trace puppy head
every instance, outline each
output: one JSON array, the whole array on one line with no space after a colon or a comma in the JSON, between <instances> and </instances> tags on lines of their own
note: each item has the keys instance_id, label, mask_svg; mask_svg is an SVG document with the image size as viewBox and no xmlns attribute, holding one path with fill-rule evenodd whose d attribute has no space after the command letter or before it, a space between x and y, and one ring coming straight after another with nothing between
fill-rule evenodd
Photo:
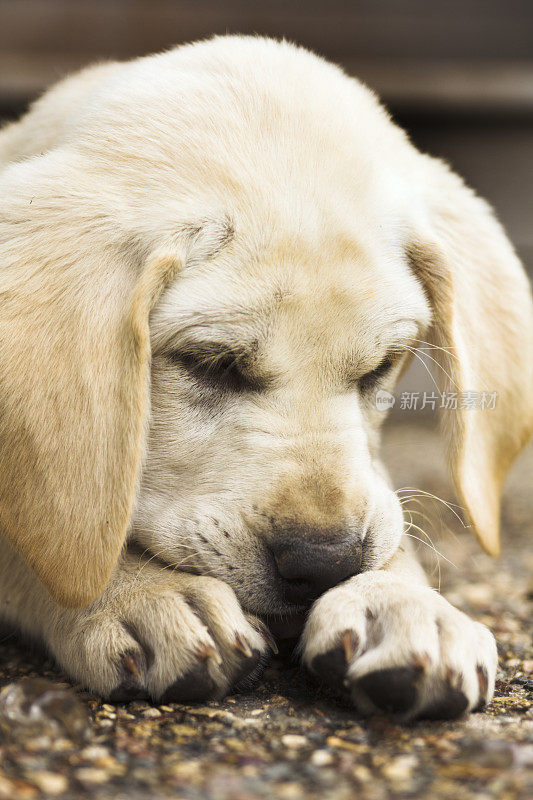
<instances>
[{"instance_id":1,"label":"puppy head","mask_svg":"<svg viewBox=\"0 0 533 800\"><path fill-rule=\"evenodd\" d=\"M70 145L5 170L2 176L3 217L0 230L3 305L0 317L0 527L59 601L71 605L86 603L104 587L128 532L165 563L226 579L249 610L274 613L298 607L316 593L361 569L379 568L396 552L402 532L401 509L377 458L382 413L375 406L375 392L392 387L420 340L434 335L452 388L499 393L496 410L450 413L450 455L458 488L483 543L496 551L499 489L505 470L530 432L532 416L531 302L526 280L508 242L485 206L442 166L418 154L363 87L307 53L287 45L229 37L127 65L69 132Z\"/></svg>"},{"instance_id":2,"label":"puppy head","mask_svg":"<svg viewBox=\"0 0 533 800\"><path fill-rule=\"evenodd\" d=\"M403 528L399 501L389 485L378 458L378 439L383 413L376 408L375 391L391 387L430 321L429 303L404 254L391 262L378 246L334 225L334 221L319 225L302 215L290 237L279 239L282 220L273 227L270 243L264 237L266 218L255 205L255 220L232 217L233 238L219 255L204 264L187 267L165 293L152 316L152 412L144 470L133 523L135 539L170 564L216 576L230 583L249 609L278 612L306 600L357 571L381 566L397 549ZM261 253L257 248L257 230L263 233Z\"/></svg>"}]
</instances>

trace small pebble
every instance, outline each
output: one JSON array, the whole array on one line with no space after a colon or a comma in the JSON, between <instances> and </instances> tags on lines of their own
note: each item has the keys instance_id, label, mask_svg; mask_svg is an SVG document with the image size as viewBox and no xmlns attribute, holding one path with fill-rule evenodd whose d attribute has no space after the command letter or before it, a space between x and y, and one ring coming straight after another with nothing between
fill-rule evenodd
<instances>
[{"instance_id":1,"label":"small pebble","mask_svg":"<svg viewBox=\"0 0 533 800\"><path fill-rule=\"evenodd\" d=\"M31 779L44 793L55 796L60 794L66 791L68 787L68 780L63 775L46 771L39 771L31 773Z\"/></svg>"},{"instance_id":2,"label":"small pebble","mask_svg":"<svg viewBox=\"0 0 533 800\"><path fill-rule=\"evenodd\" d=\"M319 767L326 766L333 764L335 760L333 754L329 750L323 749L321 750L317 750L312 753L310 760L312 764Z\"/></svg>"},{"instance_id":3,"label":"small pebble","mask_svg":"<svg viewBox=\"0 0 533 800\"><path fill-rule=\"evenodd\" d=\"M168 767L168 772L169 774L181 779L188 781L197 778L202 769L198 762L188 761L190 762L184 761Z\"/></svg>"},{"instance_id":4,"label":"small pebble","mask_svg":"<svg viewBox=\"0 0 533 800\"><path fill-rule=\"evenodd\" d=\"M297 783L287 783L277 788L277 796L283 800L296 800L299 798L305 797L304 796L303 788Z\"/></svg>"},{"instance_id":5,"label":"small pebble","mask_svg":"<svg viewBox=\"0 0 533 800\"><path fill-rule=\"evenodd\" d=\"M84 785L91 786L104 784L112 777L105 770L92 767L85 767L76 770L74 774L78 781Z\"/></svg>"},{"instance_id":6,"label":"small pebble","mask_svg":"<svg viewBox=\"0 0 533 800\"><path fill-rule=\"evenodd\" d=\"M308 744L306 737L296 734L286 734L281 737L281 741L283 745L289 749L296 749L304 747Z\"/></svg>"},{"instance_id":7,"label":"small pebble","mask_svg":"<svg viewBox=\"0 0 533 800\"><path fill-rule=\"evenodd\" d=\"M109 755L109 751L106 747L99 745L90 745L81 750L80 755L83 758L87 760L92 761L105 757Z\"/></svg>"},{"instance_id":8,"label":"small pebble","mask_svg":"<svg viewBox=\"0 0 533 800\"><path fill-rule=\"evenodd\" d=\"M14 786L12 782L6 778L0 775L0 798L7 800L11 800L14 796L15 792Z\"/></svg>"},{"instance_id":9,"label":"small pebble","mask_svg":"<svg viewBox=\"0 0 533 800\"><path fill-rule=\"evenodd\" d=\"M370 770L366 766L357 764L352 768L351 773L356 780L361 783L366 783L372 781L372 774Z\"/></svg>"},{"instance_id":10,"label":"small pebble","mask_svg":"<svg viewBox=\"0 0 533 800\"><path fill-rule=\"evenodd\" d=\"M142 715L144 718L151 719L156 719L162 717L162 714L160 710L156 708L149 708L143 711L142 710Z\"/></svg>"},{"instance_id":11,"label":"small pebble","mask_svg":"<svg viewBox=\"0 0 533 800\"><path fill-rule=\"evenodd\" d=\"M406 755L393 759L382 767L382 772L385 777L393 781L397 780L400 781L407 780L411 777L413 770L417 764L417 759L413 756Z\"/></svg>"}]
</instances>

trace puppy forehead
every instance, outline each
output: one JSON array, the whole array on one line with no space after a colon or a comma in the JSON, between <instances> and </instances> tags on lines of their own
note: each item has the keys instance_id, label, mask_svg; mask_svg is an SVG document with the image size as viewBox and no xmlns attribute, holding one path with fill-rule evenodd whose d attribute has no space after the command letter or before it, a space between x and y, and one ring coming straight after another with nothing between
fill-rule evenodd
<instances>
[{"instance_id":1,"label":"puppy forehead","mask_svg":"<svg viewBox=\"0 0 533 800\"><path fill-rule=\"evenodd\" d=\"M274 329L277 335L302 335L315 330L330 339L340 339L346 342L366 337L370 344L385 341L396 335L412 338L429 324L431 315L429 304L418 280L411 271L406 257L399 251L393 255L381 253L371 255L355 251L341 253L334 247L328 252L293 245L285 248L281 246L259 256L241 252L234 248L203 264L195 264L185 270L167 290L153 314L151 327L154 346L164 346L183 335L194 338L241 342L263 340Z\"/></svg>"}]
</instances>

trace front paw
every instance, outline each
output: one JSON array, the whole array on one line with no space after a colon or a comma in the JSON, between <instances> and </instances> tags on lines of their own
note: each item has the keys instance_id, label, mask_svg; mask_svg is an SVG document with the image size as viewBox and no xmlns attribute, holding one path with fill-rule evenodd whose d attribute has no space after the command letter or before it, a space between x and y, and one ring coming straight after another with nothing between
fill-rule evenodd
<instances>
[{"instance_id":1,"label":"front paw","mask_svg":"<svg viewBox=\"0 0 533 800\"><path fill-rule=\"evenodd\" d=\"M148 698L163 702L191 702L220 698L233 688L251 685L260 674L268 659L269 633L258 619L245 615L230 587L214 578L182 574L144 564L139 570L122 571L100 599L83 612L66 612L60 616L49 645L59 664L77 682L113 701L126 701L136 698Z\"/></svg>"},{"instance_id":2,"label":"front paw","mask_svg":"<svg viewBox=\"0 0 533 800\"><path fill-rule=\"evenodd\" d=\"M414 586L384 572L368 572L329 591L314 604L302 636L301 649L304 664L319 677L335 688L349 693L357 709L363 714L387 713L405 719L421 718L450 719L488 703L493 696L497 657L495 640L489 630L450 605L441 595L426 586Z\"/></svg>"}]
</instances>

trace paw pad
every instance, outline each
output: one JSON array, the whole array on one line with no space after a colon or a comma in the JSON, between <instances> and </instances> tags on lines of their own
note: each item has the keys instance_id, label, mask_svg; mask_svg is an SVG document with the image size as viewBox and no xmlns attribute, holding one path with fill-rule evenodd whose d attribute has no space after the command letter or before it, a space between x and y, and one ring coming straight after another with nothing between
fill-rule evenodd
<instances>
[{"instance_id":1,"label":"paw pad","mask_svg":"<svg viewBox=\"0 0 533 800\"><path fill-rule=\"evenodd\" d=\"M204 701L208 699L214 699L216 695L216 684L209 672L209 659L203 659L166 689L159 701L160 703L173 702L183 702L183 703Z\"/></svg>"},{"instance_id":2,"label":"paw pad","mask_svg":"<svg viewBox=\"0 0 533 800\"><path fill-rule=\"evenodd\" d=\"M468 700L465 694L459 689L449 686L439 698L439 699L425 708L420 716L425 719L448 720L461 716L466 711L468 704Z\"/></svg>"},{"instance_id":3,"label":"paw pad","mask_svg":"<svg viewBox=\"0 0 533 800\"><path fill-rule=\"evenodd\" d=\"M397 667L371 672L365 675L356 681L353 688L356 696L361 693L380 711L393 714L404 714L408 712L416 705L418 697L418 687L423 671L419 666Z\"/></svg>"}]
</instances>

